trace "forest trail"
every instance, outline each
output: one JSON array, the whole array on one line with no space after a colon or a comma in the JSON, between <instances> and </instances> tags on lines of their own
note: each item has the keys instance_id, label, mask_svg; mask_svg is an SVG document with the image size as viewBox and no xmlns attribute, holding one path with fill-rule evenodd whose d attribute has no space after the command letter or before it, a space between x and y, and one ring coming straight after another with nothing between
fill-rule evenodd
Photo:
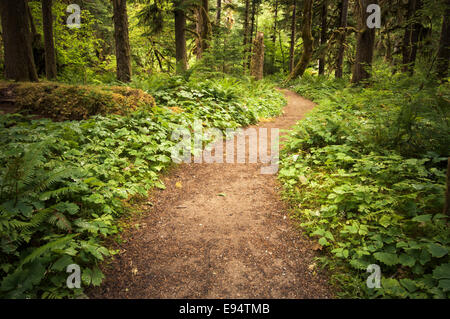
<instances>
[{"instance_id":1,"label":"forest trail","mask_svg":"<svg viewBox=\"0 0 450 319\"><path fill-rule=\"evenodd\" d=\"M122 238L128 240L121 244L112 244L120 251L111 263L102 265L106 278L102 286L93 289L87 294L92 298L333 298L333 293L327 283L327 278L314 264L313 258L316 254L317 245L301 233L289 218L287 205L280 198L280 188L275 175L260 175L261 163L250 164L246 160L246 164L181 164L170 172L164 179L166 189L154 192L150 201L153 205L143 206L143 214L132 221L135 226L123 233ZM279 128L281 134L314 107L313 103L288 90L282 90L289 101L282 116L254 127Z\"/></svg>"}]
</instances>

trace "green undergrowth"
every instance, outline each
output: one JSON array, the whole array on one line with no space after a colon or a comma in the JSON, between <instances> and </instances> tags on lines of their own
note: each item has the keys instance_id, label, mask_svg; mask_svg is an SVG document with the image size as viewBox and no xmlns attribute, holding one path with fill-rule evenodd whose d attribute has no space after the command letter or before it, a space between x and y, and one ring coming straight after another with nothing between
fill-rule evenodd
<instances>
[{"instance_id":1,"label":"green undergrowth","mask_svg":"<svg viewBox=\"0 0 450 319\"><path fill-rule=\"evenodd\" d=\"M443 214L446 164L450 146L449 115L450 88L448 84L436 86L419 76L407 78L402 75L391 75L381 71L374 74L374 82L367 88L351 87L342 82L310 77L289 84L293 90L314 100L318 105L305 119L297 123L282 152L279 178L284 186L284 195L292 204L293 216L310 236L317 239L325 255L319 259L332 271L332 280L338 288L342 297L381 298L450 298L450 235L447 216ZM381 288L368 288L365 280L370 276L366 268L372 264L380 265L381 272Z\"/></svg>"},{"instance_id":2,"label":"green undergrowth","mask_svg":"<svg viewBox=\"0 0 450 319\"><path fill-rule=\"evenodd\" d=\"M286 101L269 83L246 82L245 89L233 88L242 84L232 79L209 80L207 84L194 84L179 78L161 80L156 88L156 79L136 81L133 85L141 88L155 96L157 106L141 109L123 116L110 114L106 116L98 115L85 120L55 122L48 119L34 119L18 114L0 115L0 297L5 298L54 298L83 296L83 287L100 285L104 276L97 265L102 261L116 252L104 246L104 239L119 232L117 219L132 211L134 201L147 196L152 187L165 188L159 177L172 163L171 151L177 142L170 138L176 128L191 128L194 122L200 118L204 128L215 127L222 129L248 125L256 122L259 117L276 116ZM80 265L82 275L82 285L80 289L68 289L66 285L66 267L72 264Z\"/></svg>"}]
</instances>

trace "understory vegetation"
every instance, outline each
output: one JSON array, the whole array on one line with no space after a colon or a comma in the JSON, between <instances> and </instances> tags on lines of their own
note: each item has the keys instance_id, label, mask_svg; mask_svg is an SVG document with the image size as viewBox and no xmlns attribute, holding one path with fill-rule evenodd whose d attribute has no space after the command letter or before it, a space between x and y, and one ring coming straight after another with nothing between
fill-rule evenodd
<instances>
[{"instance_id":1,"label":"understory vegetation","mask_svg":"<svg viewBox=\"0 0 450 319\"><path fill-rule=\"evenodd\" d=\"M279 177L284 186L284 193L293 206L293 216L312 238L317 239L325 256L319 260L331 270L332 278L344 297L427 298L448 298L450 294L450 231L448 227L448 216L443 214L447 159L450 154L449 106L450 88L448 83L437 86L422 75L408 77L402 74L393 75L381 67L374 73L372 86L365 88L348 86L345 81L331 81L321 77L305 77L289 84L292 89L302 95L312 99L318 104L315 109L294 127L283 151ZM382 277L379 290L367 288L366 280L370 274L366 270L372 263L380 266Z\"/></svg>"},{"instance_id":2,"label":"understory vegetation","mask_svg":"<svg viewBox=\"0 0 450 319\"><path fill-rule=\"evenodd\" d=\"M228 77L208 80L199 84L186 81L180 77L138 80L131 85L150 91L157 101L157 105L150 104L126 115L97 115L85 120L56 122L46 119L37 120L17 113L0 115L0 244L2 252L0 262L0 295L4 298L50 298L75 297L84 294L82 289L68 289L66 285L66 267L72 263L81 266L83 287L100 284L104 277L97 264L115 252L102 245L105 238L118 232L117 218L128 212L134 201L148 196L148 192L152 187L165 188L159 178L160 174L172 164L171 149L178 141L171 138L172 132L178 128L192 127L195 120L200 120L205 128L214 127L221 129L241 127L254 123L261 117L272 117L279 114L286 100L269 83L233 79Z\"/></svg>"}]
</instances>

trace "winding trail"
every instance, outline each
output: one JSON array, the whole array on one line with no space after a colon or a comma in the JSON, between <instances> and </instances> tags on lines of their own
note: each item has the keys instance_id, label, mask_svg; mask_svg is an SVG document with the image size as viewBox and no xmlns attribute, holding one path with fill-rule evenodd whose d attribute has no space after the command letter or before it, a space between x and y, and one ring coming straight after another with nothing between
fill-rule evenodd
<instances>
[{"instance_id":1,"label":"winding trail","mask_svg":"<svg viewBox=\"0 0 450 319\"><path fill-rule=\"evenodd\" d=\"M106 278L102 286L93 289L87 294L92 298L333 298L333 293L327 283L327 277L315 265L313 259L316 255L316 245L302 234L289 217L287 205L281 199L279 193L280 188L275 175L260 175L261 163L247 164L180 164L165 177L166 189L155 191L147 206L142 207L143 213L132 221L136 227L132 227L121 235L126 241L121 244L113 243L113 247L121 250L109 264L102 265ZM313 103L288 90L282 90L289 101L282 116L254 127L278 128L282 130L290 127L314 107Z\"/></svg>"}]
</instances>

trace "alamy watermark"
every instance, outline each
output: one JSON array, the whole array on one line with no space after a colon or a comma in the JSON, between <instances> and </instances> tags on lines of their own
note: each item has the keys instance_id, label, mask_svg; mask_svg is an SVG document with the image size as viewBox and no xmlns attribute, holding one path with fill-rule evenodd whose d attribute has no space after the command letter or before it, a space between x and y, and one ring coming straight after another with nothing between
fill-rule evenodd
<instances>
[{"instance_id":1,"label":"alamy watermark","mask_svg":"<svg viewBox=\"0 0 450 319\"><path fill-rule=\"evenodd\" d=\"M274 174L278 171L279 149L279 128L255 128L239 129L235 130L231 129L226 129L225 135L218 128L211 128L203 129L201 121L195 120L191 129L187 128L179 128L174 130L171 137L172 141L179 141L171 150L172 161L176 163L225 163L246 163L247 158L249 163L255 163L259 162L268 165L261 168L261 174ZM212 141L204 149L203 146L203 141ZM224 157L224 146L226 153ZM224 141L224 136L228 138ZM247 146L246 140L249 141Z\"/></svg>"},{"instance_id":2,"label":"alamy watermark","mask_svg":"<svg viewBox=\"0 0 450 319\"><path fill-rule=\"evenodd\" d=\"M379 5L375 4L370 4L369 6L368 4L366 11L367 13L371 13L368 17L366 21L367 27L371 29L376 28L381 28L381 9Z\"/></svg>"}]
</instances>

